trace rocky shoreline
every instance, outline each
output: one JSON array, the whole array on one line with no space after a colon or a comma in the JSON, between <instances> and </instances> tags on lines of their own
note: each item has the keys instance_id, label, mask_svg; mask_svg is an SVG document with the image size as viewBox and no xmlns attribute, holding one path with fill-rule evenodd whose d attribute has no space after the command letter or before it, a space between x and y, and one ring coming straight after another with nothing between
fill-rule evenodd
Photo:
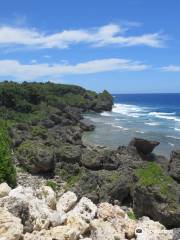
<instances>
[{"instance_id":1,"label":"rocky shoreline","mask_svg":"<svg viewBox=\"0 0 180 240\"><path fill-rule=\"evenodd\" d=\"M176 240L180 239L180 151L173 151L169 160L162 156L153 155L153 150L159 143L155 141L148 141L144 139L133 139L128 146L120 146L116 149L111 149L100 146L89 145L83 142L82 136L85 131L93 131L94 126L83 118L83 113L90 111L100 112L105 110L111 111L113 103L112 96L106 91L99 94L74 86L62 85L49 83L43 84L29 83L19 84L6 82L1 85L0 100L0 109L2 120L0 135L0 142L4 149L0 155L1 166L5 166L0 169L0 182L7 182L16 189L11 190L4 184L0 186L5 189L5 197L1 193L0 205L2 214L17 221L21 230L18 237L7 238L5 234L4 239L16 240L23 239L63 239L69 240L88 239L96 240L131 239L161 239L171 239ZM52 197L54 202L58 202L61 197L66 200L66 193L73 195L78 207L81 202L86 201L95 209L92 218L88 218L88 222L80 215L80 220L75 217L68 219L69 214L62 212L57 213L57 205L51 206L49 211L46 195ZM59 221L55 227L49 218L49 212L55 211L55 221ZM83 203L85 216L91 215L85 203ZM6 234L4 225L0 225L0 233ZM16 167L16 175L13 167L12 162ZM66 222L60 222L64 216ZM135 231L140 225L140 232ZM132 219L127 218L129 212ZM37 228L36 223L41 225ZM68 236L65 232L70 232ZM46 218L48 222L46 227Z\"/></svg>"},{"instance_id":2,"label":"rocky shoreline","mask_svg":"<svg viewBox=\"0 0 180 240\"><path fill-rule=\"evenodd\" d=\"M24 187L20 185L16 189L11 189L6 183L0 184L0 237L4 240L60 240L75 240L79 239L86 240L123 240L127 239L148 240L155 240L162 239L164 240L179 239L180 229L168 230L158 222L154 222L147 217L143 217L137 220L133 217L132 210L133 209L121 207L104 202L95 205L90 199L83 197L79 200L75 193L68 191L58 197L51 187L43 186L38 189L34 190L30 187Z\"/></svg>"}]
</instances>

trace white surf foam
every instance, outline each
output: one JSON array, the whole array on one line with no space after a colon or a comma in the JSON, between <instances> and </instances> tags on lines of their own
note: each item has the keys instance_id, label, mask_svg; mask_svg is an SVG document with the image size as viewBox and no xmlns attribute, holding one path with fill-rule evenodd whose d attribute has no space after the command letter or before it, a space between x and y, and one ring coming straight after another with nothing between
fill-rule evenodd
<instances>
[{"instance_id":1,"label":"white surf foam","mask_svg":"<svg viewBox=\"0 0 180 240\"><path fill-rule=\"evenodd\" d=\"M136 133L139 133L144 134L146 132L142 131L138 131L137 129Z\"/></svg>"},{"instance_id":2,"label":"white surf foam","mask_svg":"<svg viewBox=\"0 0 180 240\"><path fill-rule=\"evenodd\" d=\"M174 147L174 144L170 142L168 142L169 145L173 147Z\"/></svg>"},{"instance_id":3,"label":"white surf foam","mask_svg":"<svg viewBox=\"0 0 180 240\"><path fill-rule=\"evenodd\" d=\"M172 120L178 122L180 122L180 118L178 118L174 115L177 113L173 112L172 113L158 112L150 112L148 115L158 118L168 120Z\"/></svg>"},{"instance_id":4,"label":"white surf foam","mask_svg":"<svg viewBox=\"0 0 180 240\"><path fill-rule=\"evenodd\" d=\"M178 140L180 140L180 137L169 135L168 135L165 137L172 138Z\"/></svg>"},{"instance_id":5,"label":"white surf foam","mask_svg":"<svg viewBox=\"0 0 180 240\"><path fill-rule=\"evenodd\" d=\"M124 131L128 131L130 129L126 128L125 128L119 125L112 124L113 127L118 128Z\"/></svg>"},{"instance_id":6,"label":"white surf foam","mask_svg":"<svg viewBox=\"0 0 180 240\"><path fill-rule=\"evenodd\" d=\"M157 126L161 124L157 122L146 122L145 125L153 126Z\"/></svg>"},{"instance_id":7,"label":"white surf foam","mask_svg":"<svg viewBox=\"0 0 180 240\"><path fill-rule=\"evenodd\" d=\"M128 116L137 118L141 116L145 115L146 111L142 108L135 105L121 104L114 104L112 111L114 113L120 113L120 114Z\"/></svg>"},{"instance_id":8,"label":"white surf foam","mask_svg":"<svg viewBox=\"0 0 180 240\"><path fill-rule=\"evenodd\" d=\"M176 128L175 126L174 130L176 131L180 131L180 128Z\"/></svg>"},{"instance_id":9,"label":"white surf foam","mask_svg":"<svg viewBox=\"0 0 180 240\"><path fill-rule=\"evenodd\" d=\"M104 116L108 116L106 117L112 116L112 113L110 112L103 112L99 115Z\"/></svg>"}]
</instances>

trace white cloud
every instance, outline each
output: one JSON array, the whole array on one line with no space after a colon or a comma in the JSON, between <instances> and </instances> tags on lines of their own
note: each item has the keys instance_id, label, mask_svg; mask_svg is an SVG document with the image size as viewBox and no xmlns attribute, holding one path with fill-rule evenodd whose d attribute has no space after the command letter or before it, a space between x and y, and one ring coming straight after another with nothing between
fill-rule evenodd
<instances>
[{"instance_id":1,"label":"white cloud","mask_svg":"<svg viewBox=\"0 0 180 240\"><path fill-rule=\"evenodd\" d=\"M160 69L165 72L180 72L180 65L168 65L170 66L161 67Z\"/></svg>"},{"instance_id":2,"label":"white cloud","mask_svg":"<svg viewBox=\"0 0 180 240\"><path fill-rule=\"evenodd\" d=\"M116 58L112 58L108 59L102 59L96 60L80 63L74 65L66 64L49 64L45 63L39 64L40 63L30 64L23 64L18 61L14 60L0 60L0 77L8 77L19 80L32 80L41 78L45 77L49 77L53 79L58 77L61 75L65 75L86 74L90 74L103 72L118 71L141 71L145 70L149 68L149 66L136 61L126 59Z\"/></svg>"},{"instance_id":3,"label":"white cloud","mask_svg":"<svg viewBox=\"0 0 180 240\"><path fill-rule=\"evenodd\" d=\"M57 48L61 49L66 48L73 44L77 44L82 43L92 45L90 46L100 47L108 45L117 45L123 47L128 46L132 46L143 45L151 47L163 47L165 43L165 37L160 33L151 33L135 36L125 36L125 32L129 29L124 30L122 26L115 24L107 24L109 25L102 26L98 28L88 29L65 30L51 34L41 32L35 29L22 28L7 26L0 26L0 46L10 47L15 45L28 47L33 48Z\"/></svg>"}]
</instances>

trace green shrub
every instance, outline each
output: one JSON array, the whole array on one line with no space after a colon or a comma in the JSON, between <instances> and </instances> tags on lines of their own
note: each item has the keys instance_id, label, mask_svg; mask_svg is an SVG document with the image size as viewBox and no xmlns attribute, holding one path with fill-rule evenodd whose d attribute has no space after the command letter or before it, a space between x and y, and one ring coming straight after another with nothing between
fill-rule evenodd
<instances>
[{"instance_id":1,"label":"green shrub","mask_svg":"<svg viewBox=\"0 0 180 240\"><path fill-rule=\"evenodd\" d=\"M127 214L130 219L135 220L137 219L136 214L132 211L128 211Z\"/></svg>"},{"instance_id":2,"label":"green shrub","mask_svg":"<svg viewBox=\"0 0 180 240\"><path fill-rule=\"evenodd\" d=\"M10 145L10 140L8 132L7 125L4 121L0 121L0 183L5 182L7 182L10 186L14 187L16 184L16 172L12 162L12 155Z\"/></svg>"},{"instance_id":3,"label":"green shrub","mask_svg":"<svg viewBox=\"0 0 180 240\"><path fill-rule=\"evenodd\" d=\"M58 188L57 183L51 180L48 180L46 183L46 185L50 187L55 191L57 191Z\"/></svg>"}]
</instances>

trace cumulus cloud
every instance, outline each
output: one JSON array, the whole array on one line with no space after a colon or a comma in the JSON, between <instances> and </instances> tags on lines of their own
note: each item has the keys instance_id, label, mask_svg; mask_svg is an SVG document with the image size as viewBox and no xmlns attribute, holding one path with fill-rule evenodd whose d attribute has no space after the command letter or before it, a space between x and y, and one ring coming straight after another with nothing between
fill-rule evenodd
<instances>
[{"instance_id":1,"label":"cumulus cloud","mask_svg":"<svg viewBox=\"0 0 180 240\"><path fill-rule=\"evenodd\" d=\"M107 59L102 59L79 63L74 65L68 64L61 64L63 63L57 64L58 63L51 64L43 63L23 64L16 60L0 60L0 77L10 77L16 80L34 80L45 77L48 77L53 79L60 76L64 75L87 74L99 73L103 72L116 71L142 71L150 67L149 66L133 60L117 58L111 58Z\"/></svg>"},{"instance_id":2,"label":"cumulus cloud","mask_svg":"<svg viewBox=\"0 0 180 240\"><path fill-rule=\"evenodd\" d=\"M168 65L170 66L161 67L160 69L165 72L180 72L180 65Z\"/></svg>"},{"instance_id":3,"label":"cumulus cloud","mask_svg":"<svg viewBox=\"0 0 180 240\"><path fill-rule=\"evenodd\" d=\"M149 33L136 36L130 36L129 33L127 37L125 33L129 30L128 29L124 30L122 26L115 24L107 24L109 25L102 26L98 28L88 29L65 30L60 32L52 33L52 34L39 31L36 29L22 28L18 27L6 26L0 26L0 46L7 47L13 46L15 45L33 48L60 48L58 49L68 48L70 45L83 43L92 46L97 47L101 47L109 45L116 45L122 47L142 45L156 48L164 46L165 42L165 38L162 34L158 32L154 33Z\"/></svg>"}]
</instances>

